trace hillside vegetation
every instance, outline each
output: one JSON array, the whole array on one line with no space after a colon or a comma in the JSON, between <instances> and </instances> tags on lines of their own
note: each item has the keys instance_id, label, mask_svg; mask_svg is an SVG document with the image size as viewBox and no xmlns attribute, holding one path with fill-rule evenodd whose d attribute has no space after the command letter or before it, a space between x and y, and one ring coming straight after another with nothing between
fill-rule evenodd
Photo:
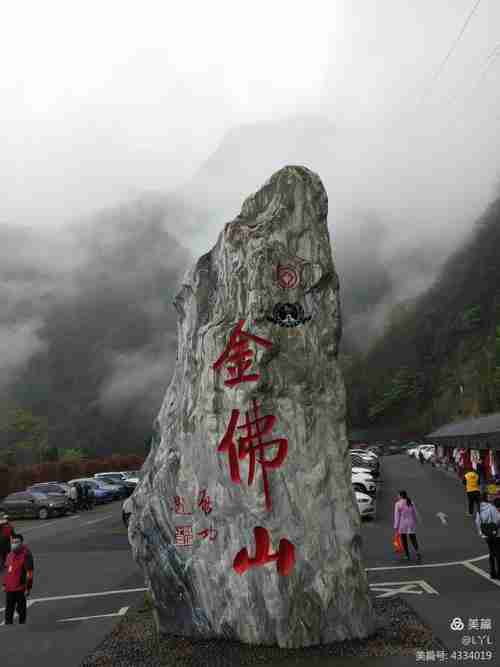
<instances>
[{"instance_id":1,"label":"hillside vegetation","mask_svg":"<svg viewBox=\"0 0 500 667\"><path fill-rule=\"evenodd\" d=\"M359 428L390 426L426 433L439 426L460 417L474 416L500 410L500 197L491 205L477 222L467 241L446 262L436 283L419 298L395 309L384 333L365 355L351 356L343 361L348 397L349 426Z\"/></svg>"}]
</instances>

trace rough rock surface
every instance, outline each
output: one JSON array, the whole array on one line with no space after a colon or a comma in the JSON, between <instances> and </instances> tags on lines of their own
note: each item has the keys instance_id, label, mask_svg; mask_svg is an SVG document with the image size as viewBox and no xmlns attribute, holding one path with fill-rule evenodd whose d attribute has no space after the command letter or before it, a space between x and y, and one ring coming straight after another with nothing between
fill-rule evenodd
<instances>
[{"instance_id":1,"label":"rough rock surface","mask_svg":"<svg viewBox=\"0 0 500 667\"><path fill-rule=\"evenodd\" d=\"M177 365L157 420L151 450L143 469L145 476L133 497L134 507L128 537L152 593L160 630L172 634L207 637L220 636L258 644L276 644L291 648L367 636L374 631L373 611L361 558L359 517L350 480L350 465L345 428L345 390L336 355L341 331L337 275L334 268L327 224L327 196L319 177L305 168L292 166L280 170L257 192L244 202L240 216L226 225L214 248L189 271L175 302L179 314ZM231 340L251 351L240 362L226 358ZM277 304L298 304L284 309L285 317L275 317ZM256 407L260 417L273 415L275 420L254 421ZM256 553L256 527L263 541ZM260 429L262 442L261 446L254 434ZM244 429L245 418L255 423ZM231 438L230 423L236 428Z\"/></svg>"}]
</instances>

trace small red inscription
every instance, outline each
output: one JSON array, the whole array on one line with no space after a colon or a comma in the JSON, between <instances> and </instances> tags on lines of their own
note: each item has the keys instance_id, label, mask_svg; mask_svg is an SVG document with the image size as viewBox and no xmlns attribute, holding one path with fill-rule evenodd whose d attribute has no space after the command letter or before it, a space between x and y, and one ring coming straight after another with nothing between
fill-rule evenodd
<instances>
[{"instance_id":1,"label":"small red inscription","mask_svg":"<svg viewBox=\"0 0 500 667\"><path fill-rule=\"evenodd\" d=\"M206 493L206 489L204 489L199 493L198 505L205 514L206 516L212 512L213 508L210 496Z\"/></svg>"},{"instance_id":2,"label":"small red inscription","mask_svg":"<svg viewBox=\"0 0 500 667\"><path fill-rule=\"evenodd\" d=\"M287 456L288 448L288 438L279 438L265 442L262 440L262 436L269 434L272 429L277 418L272 415L259 417L257 400L253 399L254 420L251 419L249 412L246 412L246 420L242 425L236 426L241 412L237 409L233 409L228 427L225 434L218 447L218 452L228 452L231 480L235 483L241 483L239 460L249 456L249 464L248 485L252 484L254 479L256 463L261 465L267 511L271 511L272 507L267 469L275 469L280 467ZM272 446L279 447L274 459L266 460L266 448ZM238 448L235 439L235 429L246 429L246 435L238 439Z\"/></svg>"},{"instance_id":3,"label":"small red inscription","mask_svg":"<svg viewBox=\"0 0 500 667\"><path fill-rule=\"evenodd\" d=\"M230 377L223 383L227 386L233 386L242 382L257 381L261 375L257 373L244 374L252 365L253 352L249 347L250 339L259 345L268 348L272 347L272 342L261 337L242 331L245 320L241 318L230 337L228 344L223 352L212 367L214 371L218 371L225 363Z\"/></svg>"},{"instance_id":4,"label":"small red inscription","mask_svg":"<svg viewBox=\"0 0 500 667\"><path fill-rule=\"evenodd\" d=\"M176 526L175 531L175 542L176 546L182 546L184 547L193 545L193 537L192 526L188 525L184 526Z\"/></svg>"},{"instance_id":5,"label":"small red inscription","mask_svg":"<svg viewBox=\"0 0 500 667\"><path fill-rule=\"evenodd\" d=\"M174 496L175 514L182 515L191 515L192 513L185 510L185 507L184 498L178 495Z\"/></svg>"},{"instance_id":6,"label":"small red inscription","mask_svg":"<svg viewBox=\"0 0 500 667\"><path fill-rule=\"evenodd\" d=\"M245 547L239 551L234 560L233 567L236 572L241 575L245 573L249 568L262 566L273 561L277 561L277 570L279 574L284 576L289 575L293 568L295 561L295 547L290 541L284 538L280 540L279 546L277 552L271 554L270 547L270 540L268 532L264 527L254 527L254 535L256 547L256 554L254 558L250 558L248 551Z\"/></svg>"},{"instance_id":7,"label":"small red inscription","mask_svg":"<svg viewBox=\"0 0 500 667\"><path fill-rule=\"evenodd\" d=\"M216 539L217 535L217 530L213 528L208 528L210 529L205 529L197 533L197 535L204 539L208 538L210 542Z\"/></svg>"}]
</instances>

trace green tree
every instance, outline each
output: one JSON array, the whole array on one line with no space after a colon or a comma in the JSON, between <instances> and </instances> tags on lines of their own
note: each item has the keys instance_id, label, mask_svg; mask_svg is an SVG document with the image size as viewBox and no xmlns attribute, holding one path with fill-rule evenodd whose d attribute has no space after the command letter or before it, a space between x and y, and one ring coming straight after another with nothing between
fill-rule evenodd
<instances>
[{"instance_id":1,"label":"green tree","mask_svg":"<svg viewBox=\"0 0 500 667\"><path fill-rule=\"evenodd\" d=\"M77 462L82 461L84 457L82 450L78 449L62 449L59 459L62 462Z\"/></svg>"}]
</instances>

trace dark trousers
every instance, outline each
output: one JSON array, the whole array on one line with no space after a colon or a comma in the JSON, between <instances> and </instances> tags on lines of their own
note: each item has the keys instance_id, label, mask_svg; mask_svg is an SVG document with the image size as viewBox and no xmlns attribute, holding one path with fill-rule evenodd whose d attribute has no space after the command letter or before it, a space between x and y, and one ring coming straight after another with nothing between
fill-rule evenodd
<instances>
[{"instance_id":1,"label":"dark trousers","mask_svg":"<svg viewBox=\"0 0 500 667\"><path fill-rule=\"evenodd\" d=\"M416 534L413 533L409 534L401 533L401 539L402 543L405 553L408 558L410 557L409 552L408 537L409 537L414 548L417 553L419 552L418 542L417 539Z\"/></svg>"},{"instance_id":2,"label":"dark trousers","mask_svg":"<svg viewBox=\"0 0 500 667\"><path fill-rule=\"evenodd\" d=\"M6 592L5 619L5 624L13 624L14 613L16 608L19 615L19 623L22 624L26 623L27 607L25 593L22 591L18 591L14 592Z\"/></svg>"},{"instance_id":3,"label":"dark trousers","mask_svg":"<svg viewBox=\"0 0 500 667\"><path fill-rule=\"evenodd\" d=\"M488 539L486 541L488 546L489 552L490 576L493 577L500 577L500 537Z\"/></svg>"},{"instance_id":4,"label":"dark trousers","mask_svg":"<svg viewBox=\"0 0 500 667\"><path fill-rule=\"evenodd\" d=\"M477 511L479 511L480 501L480 491L473 491L467 492L468 502L468 506L469 514L473 516L474 510L474 505L476 505Z\"/></svg>"}]
</instances>

